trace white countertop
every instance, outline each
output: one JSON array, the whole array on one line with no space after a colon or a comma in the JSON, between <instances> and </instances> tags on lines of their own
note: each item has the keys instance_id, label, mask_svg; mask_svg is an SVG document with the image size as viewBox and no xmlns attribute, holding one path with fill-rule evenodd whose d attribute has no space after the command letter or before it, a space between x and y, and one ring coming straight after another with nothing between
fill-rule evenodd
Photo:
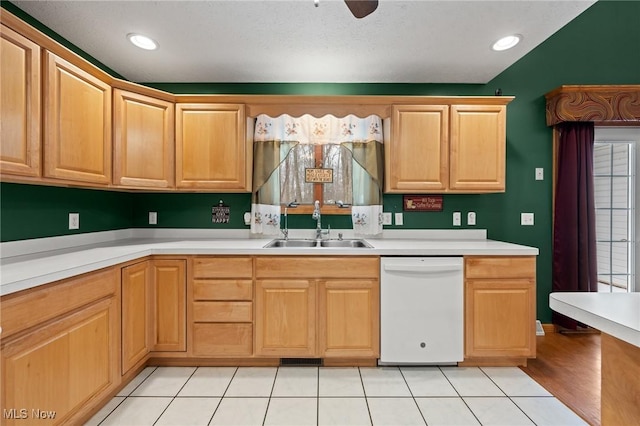
<instances>
[{"instance_id":1,"label":"white countertop","mask_svg":"<svg viewBox=\"0 0 640 426\"><path fill-rule=\"evenodd\" d=\"M5 295L62 279L151 255L327 255L424 256L499 255L538 255L538 248L479 238L472 233L470 239L450 238L437 239L429 238L416 238L413 231L413 238L399 238L365 239L373 248L263 248L271 239L231 238L157 238L120 238L88 244L85 236L84 244L57 249L50 249L33 253L24 249L17 255L10 250L11 243L3 243L7 249L3 249L3 257L0 264L0 295ZM56 237L43 240L39 247L47 247L47 240L55 241L53 247L60 247L60 241L68 237ZM17 244L32 247L40 240L31 240Z\"/></svg>"},{"instance_id":2,"label":"white countertop","mask_svg":"<svg viewBox=\"0 0 640 426\"><path fill-rule=\"evenodd\" d=\"M640 293L595 293L557 292L550 294L549 299L551 309L562 314L640 348Z\"/></svg>"}]
</instances>

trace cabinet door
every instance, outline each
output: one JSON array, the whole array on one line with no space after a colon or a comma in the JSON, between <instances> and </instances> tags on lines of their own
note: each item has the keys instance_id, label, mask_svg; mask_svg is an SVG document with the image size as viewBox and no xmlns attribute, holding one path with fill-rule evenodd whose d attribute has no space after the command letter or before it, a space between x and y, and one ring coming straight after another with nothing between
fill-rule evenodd
<instances>
[{"instance_id":1,"label":"cabinet door","mask_svg":"<svg viewBox=\"0 0 640 426\"><path fill-rule=\"evenodd\" d=\"M118 89L114 89L114 155L113 159L114 169L114 177L113 181L115 185L156 188L171 188L174 184L174 103Z\"/></svg>"},{"instance_id":2,"label":"cabinet door","mask_svg":"<svg viewBox=\"0 0 640 426\"><path fill-rule=\"evenodd\" d=\"M110 298L42 327L19 339L2 346L3 413L3 424L60 424L66 421L73 425L72 416L80 417L95 407L90 401L97 401L110 395L119 384L117 342L118 328L116 298Z\"/></svg>"},{"instance_id":3,"label":"cabinet door","mask_svg":"<svg viewBox=\"0 0 640 426\"><path fill-rule=\"evenodd\" d=\"M312 357L316 355L316 283L308 280L258 280L256 286L256 316L255 321L256 337L256 355L280 357Z\"/></svg>"},{"instance_id":4,"label":"cabinet door","mask_svg":"<svg viewBox=\"0 0 640 426\"><path fill-rule=\"evenodd\" d=\"M329 280L320 283L319 294L319 335L320 357L379 357L379 284L377 280L353 280Z\"/></svg>"},{"instance_id":5,"label":"cabinet door","mask_svg":"<svg viewBox=\"0 0 640 426\"><path fill-rule=\"evenodd\" d=\"M153 332L151 344L151 351L186 351L186 260L153 260L152 265L153 299Z\"/></svg>"},{"instance_id":6,"label":"cabinet door","mask_svg":"<svg viewBox=\"0 0 640 426\"><path fill-rule=\"evenodd\" d=\"M222 191L251 191L250 175L251 170L250 151L251 143L247 139L244 105L236 104L176 104L176 184L178 188L201 189L212 189Z\"/></svg>"},{"instance_id":7,"label":"cabinet door","mask_svg":"<svg viewBox=\"0 0 640 426\"><path fill-rule=\"evenodd\" d=\"M495 356L512 357L527 357L535 355L535 286L533 280L523 279L490 279L482 280L468 279L465 286L465 357L491 357Z\"/></svg>"},{"instance_id":8,"label":"cabinet door","mask_svg":"<svg viewBox=\"0 0 640 426\"><path fill-rule=\"evenodd\" d=\"M385 186L385 192L393 193L412 192L416 193L423 192L444 191L448 186L448 106L431 105L427 106L413 105L394 105L392 115L392 137L390 142L385 144L385 167L386 171Z\"/></svg>"},{"instance_id":9,"label":"cabinet door","mask_svg":"<svg viewBox=\"0 0 640 426\"><path fill-rule=\"evenodd\" d=\"M451 109L450 188L454 190L470 190L500 192L505 192L506 130L506 106L454 105Z\"/></svg>"},{"instance_id":10,"label":"cabinet door","mask_svg":"<svg viewBox=\"0 0 640 426\"><path fill-rule=\"evenodd\" d=\"M40 176L40 128L41 100L40 71L40 47L24 37L5 26L0 25L0 89L1 97L0 120L2 124L0 128L0 172L16 175L27 176Z\"/></svg>"},{"instance_id":11,"label":"cabinet door","mask_svg":"<svg viewBox=\"0 0 640 426\"><path fill-rule=\"evenodd\" d=\"M122 268L122 289L121 293L122 305L122 375L147 356L150 350L150 321L151 317L150 302L151 298L150 291L150 271L149 262L147 261Z\"/></svg>"},{"instance_id":12,"label":"cabinet door","mask_svg":"<svg viewBox=\"0 0 640 426\"><path fill-rule=\"evenodd\" d=\"M111 87L105 83L50 52L46 52L45 61L46 74L44 92L44 173L45 177L99 184L109 184L111 180Z\"/></svg>"}]
</instances>

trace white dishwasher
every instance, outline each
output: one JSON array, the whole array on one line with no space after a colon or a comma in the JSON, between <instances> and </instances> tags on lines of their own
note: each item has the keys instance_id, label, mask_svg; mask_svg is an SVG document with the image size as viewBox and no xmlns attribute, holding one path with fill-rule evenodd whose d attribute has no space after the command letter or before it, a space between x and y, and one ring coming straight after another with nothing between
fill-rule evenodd
<instances>
[{"instance_id":1,"label":"white dishwasher","mask_svg":"<svg viewBox=\"0 0 640 426\"><path fill-rule=\"evenodd\" d=\"M419 364L453 364L463 360L463 257L381 257L381 344L380 365Z\"/></svg>"}]
</instances>

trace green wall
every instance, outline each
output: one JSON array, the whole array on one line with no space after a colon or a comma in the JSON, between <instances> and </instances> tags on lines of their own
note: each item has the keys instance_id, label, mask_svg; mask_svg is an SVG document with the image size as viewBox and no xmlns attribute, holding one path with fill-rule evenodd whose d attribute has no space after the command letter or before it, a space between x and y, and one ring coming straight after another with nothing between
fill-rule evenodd
<instances>
[{"instance_id":1,"label":"green wall","mask_svg":"<svg viewBox=\"0 0 640 426\"><path fill-rule=\"evenodd\" d=\"M74 188L53 187L8 183L2 183L0 187L0 234L3 242L35 238L131 228L132 222L132 202L133 194L127 193ZM72 212L80 214L80 230L68 230L68 214Z\"/></svg>"},{"instance_id":2,"label":"green wall","mask_svg":"<svg viewBox=\"0 0 640 426\"><path fill-rule=\"evenodd\" d=\"M563 84L640 84L640 24L640 2L601 0L486 85L396 84L329 84L325 83L229 84L186 84L156 83L151 86L177 93L377 95L492 95L497 88L517 98L508 106L507 127L507 191L503 194L469 195L444 195L444 212L437 213L406 212L403 229L432 229L451 228L451 212L477 212L477 228L487 229L490 238L538 247L538 318L543 322L550 322L551 316L547 301L551 286L551 199L551 180L552 168L551 130L546 127L544 94ZM178 228L246 228L242 221L242 214L250 208L250 194L131 194L100 191L1 184L2 241L67 234L67 212L81 209L81 228L83 232L131 227L147 227L147 211L158 211L159 227ZM210 220L211 208L221 199L231 207L232 219L228 225L213 225ZM401 212L401 195L385 195L384 199L385 211ZM314 223L309 216L290 217L290 228L312 228ZM323 223L331 224L332 228L345 228L349 226L346 217L324 217ZM520 212L535 212L535 226L520 226ZM535 181L533 170L537 167L545 168L545 181Z\"/></svg>"}]
</instances>

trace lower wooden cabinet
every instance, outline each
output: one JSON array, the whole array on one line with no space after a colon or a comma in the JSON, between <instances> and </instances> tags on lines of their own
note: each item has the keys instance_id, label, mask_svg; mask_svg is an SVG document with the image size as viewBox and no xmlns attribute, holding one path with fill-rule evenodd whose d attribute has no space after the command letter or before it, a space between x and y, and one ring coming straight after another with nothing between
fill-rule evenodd
<instances>
[{"instance_id":1,"label":"lower wooden cabinet","mask_svg":"<svg viewBox=\"0 0 640 426\"><path fill-rule=\"evenodd\" d=\"M120 331L119 322L119 309L116 289L117 275L113 269L65 281L59 285L54 283L46 288L2 299L3 317L3 326L8 325L2 341L2 424L76 424L91 413L103 399L110 397L120 383L120 373L118 368ZM51 320L32 326L27 322L23 331L11 326L15 320L30 305L33 316L43 318L56 313ZM67 301L71 305L64 314L57 315L59 307L66 306ZM75 309L72 303L84 299L85 306ZM41 301L46 301L36 313L32 311ZM85 287L92 289L86 292Z\"/></svg>"},{"instance_id":2,"label":"lower wooden cabinet","mask_svg":"<svg viewBox=\"0 0 640 426\"><path fill-rule=\"evenodd\" d=\"M379 257L351 257L343 258L327 256L283 257L265 257L256 257L255 342L257 356L281 357L294 357L377 358L379 354Z\"/></svg>"},{"instance_id":3,"label":"lower wooden cabinet","mask_svg":"<svg viewBox=\"0 0 640 426\"><path fill-rule=\"evenodd\" d=\"M150 337L151 325L151 276L150 261L145 261L122 268L121 294L122 314L122 375L127 372L147 357L151 349L151 341Z\"/></svg>"},{"instance_id":4,"label":"lower wooden cabinet","mask_svg":"<svg viewBox=\"0 0 640 426\"><path fill-rule=\"evenodd\" d=\"M189 321L191 354L196 357L252 357L253 350L253 258L249 256L209 256L191 258L189 277Z\"/></svg>"},{"instance_id":5,"label":"lower wooden cabinet","mask_svg":"<svg viewBox=\"0 0 640 426\"><path fill-rule=\"evenodd\" d=\"M122 301L122 375L141 363L152 352L186 352L186 260L178 259L153 259L122 267L121 297Z\"/></svg>"},{"instance_id":6,"label":"lower wooden cabinet","mask_svg":"<svg viewBox=\"0 0 640 426\"><path fill-rule=\"evenodd\" d=\"M379 323L379 281L372 279L352 279L350 280L328 280L320 282L319 293L319 356L324 357L356 357L375 358L379 357L380 328Z\"/></svg>"},{"instance_id":7,"label":"lower wooden cabinet","mask_svg":"<svg viewBox=\"0 0 640 426\"><path fill-rule=\"evenodd\" d=\"M186 352L186 260L162 259L164 260L153 259L151 263L152 272L151 277L152 281L151 298L153 314L151 344L151 351L178 352Z\"/></svg>"},{"instance_id":8,"label":"lower wooden cabinet","mask_svg":"<svg viewBox=\"0 0 640 426\"><path fill-rule=\"evenodd\" d=\"M465 361L488 359L504 359L506 363L526 363L526 358L535 357L536 350L535 327L536 303L535 270L535 257L515 257L498 256L494 257L465 257Z\"/></svg>"},{"instance_id":9,"label":"lower wooden cabinet","mask_svg":"<svg viewBox=\"0 0 640 426\"><path fill-rule=\"evenodd\" d=\"M316 283L311 280L302 280L283 279L281 280L257 280L256 285L256 355L279 357L316 357Z\"/></svg>"}]
</instances>

